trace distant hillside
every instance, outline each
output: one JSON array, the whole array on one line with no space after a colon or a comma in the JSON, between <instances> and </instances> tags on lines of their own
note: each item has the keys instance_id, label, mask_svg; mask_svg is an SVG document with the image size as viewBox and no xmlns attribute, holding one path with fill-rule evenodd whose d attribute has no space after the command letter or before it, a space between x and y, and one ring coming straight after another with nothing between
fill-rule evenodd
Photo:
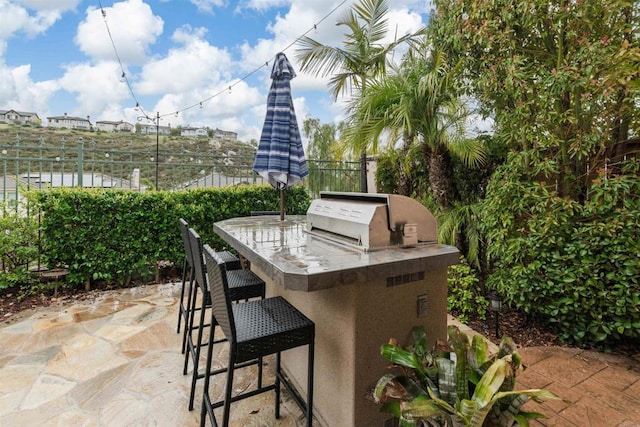
<instances>
[{"instance_id":1,"label":"distant hillside","mask_svg":"<svg viewBox=\"0 0 640 427\"><path fill-rule=\"evenodd\" d=\"M59 147L63 138L69 144L76 144L78 138L82 137L86 144L90 143L100 150L149 150L154 151L156 146L156 135L142 135L127 133L98 132L40 127L22 126L10 124L0 123L0 146L15 145L18 137L21 145L33 145L42 143L43 147ZM255 157L255 147L248 142L202 137L189 137L160 135L158 139L160 151L171 154L204 154L218 156L224 156Z\"/></svg>"},{"instance_id":2,"label":"distant hillside","mask_svg":"<svg viewBox=\"0 0 640 427\"><path fill-rule=\"evenodd\" d=\"M83 143L83 169L85 173L92 172L105 173L110 176L126 179L130 178L134 169L139 169L142 181L147 184L154 183L157 169L159 188L176 188L186 182L194 182L210 174L232 177L243 177L252 176L252 167L256 149L251 143L206 137L188 137L160 135L156 141L156 135L142 135L127 133L98 132L13 125L1 123L0 128L0 174L15 175L38 172L77 172L80 138ZM156 145L159 154L156 162Z\"/></svg>"}]
</instances>

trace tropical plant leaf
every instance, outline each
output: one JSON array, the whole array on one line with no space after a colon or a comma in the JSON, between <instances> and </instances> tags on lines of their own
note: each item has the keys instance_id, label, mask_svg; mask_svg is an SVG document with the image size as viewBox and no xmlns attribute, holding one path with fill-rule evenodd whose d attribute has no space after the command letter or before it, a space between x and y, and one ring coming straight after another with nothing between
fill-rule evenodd
<instances>
[{"instance_id":1,"label":"tropical plant leaf","mask_svg":"<svg viewBox=\"0 0 640 427\"><path fill-rule=\"evenodd\" d=\"M428 354L427 341L427 337L426 332L423 326L417 326L411 329L411 333L413 345L414 350L418 357L423 358Z\"/></svg>"},{"instance_id":2,"label":"tropical plant leaf","mask_svg":"<svg viewBox=\"0 0 640 427\"><path fill-rule=\"evenodd\" d=\"M471 345L473 352L473 356L471 366L474 369L476 369L483 365L488 359L488 343L486 339L480 335L478 334L473 336Z\"/></svg>"},{"instance_id":3,"label":"tropical plant leaf","mask_svg":"<svg viewBox=\"0 0 640 427\"><path fill-rule=\"evenodd\" d=\"M455 364L452 360L444 358L439 358L435 360L438 367L438 385L441 398L453 406L457 398L456 385Z\"/></svg>"},{"instance_id":4,"label":"tropical plant leaf","mask_svg":"<svg viewBox=\"0 0 640 427\"><path fill-rule=\"evenodd\" d=\"M387 374L379 379L374 389L373 397L376 403L383 402L386 402L388 398L406 401L411 400L421 395L426 395L426 392L412 379L407 376L403 375L396 376L392 374Z\"/></svg>"},{"instance_id":5,"label":"tropical plant leaf","mask_svg":"<svg viewBox=\"0 0 640 427\"><path fill-rule=\"evenodd\" d=\"M509 368L507 361L503 359L496 359L484 374L476 386L472 399L479 402L482 407L486 406L494 397L500 388L507 375Z\"/></svg>"},{"instance_id":6,"label":"tropical plant leaf","mask_svg":"<svg viewBox=\"0 0 640 427\"><path fill-rule=\"evenodd\" d=\"M389 344L385 344L381 346L381 355L386 359L394 364L414 369L419 373L422 378L426 375L421 361L416 354L412 352L395 345Z\"/></svg>"},{"instance_id":7,"label":"tropical plant leaf","mask_svg":"<svg viewBox=\"0 0 640 427\"><path fill-rule=\"evenodd\" d=\"M392 414L395 418L400 418L401 416L400 401L391 401L383 404L380 409L380 412Z\"/></svg>"},{"instance_id":8,"label":"tropical plant leaf","mask_svg":"<svg viewBox=\"0 0 640 427\"><path fill-rule=\"evenodd\" d=\"M440 407L436 401L432 400L425 396L420 396L409 402L402 402L401 404L402 416L411 419L427 419L436 416L440 416L448 413L441 407Z\"/></svg>"},{"instance_id":9,"label":"tropical plant leaf","mask_svg":"<svg viewBox=\"0 0 640 427\"><path fill-rule=\"evenodd\" d=\"M446 411L451 414L455 414L456 412L454 406L451 405L444 400L440 398L438 398L429 388L427 391L430 398L435 401L438 405Z\"/></svg>"}]
</instances>

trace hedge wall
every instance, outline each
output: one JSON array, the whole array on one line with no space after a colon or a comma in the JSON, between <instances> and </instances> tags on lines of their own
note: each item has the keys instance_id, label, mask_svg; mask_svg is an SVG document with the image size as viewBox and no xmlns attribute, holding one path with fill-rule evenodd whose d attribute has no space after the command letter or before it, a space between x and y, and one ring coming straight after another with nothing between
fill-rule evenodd
<instances>
[{"instance_id":1,"label":"hedge wall","mask_svg":"<svg viewBox=\"0 0 640 427\"><path fill-rule=\"evenodd\" d=\"M66 266L70 273L66 281L72 285L85 283L89 280L104 280L110 283L125 284L131 277L152 275L159 261L168 261L182 266L184 251L177 220L182 217L199 233L205 242L218 249L224 248L225 244L213 231L213 222L235 217L248 216L251 211L266 210L279 210L279 193L269 186L242 186L225 188L204 188L174 192L139 192L93 189L55 189L32 193L41 210L42 252L43 258L49 267ZM310 200L304 188L296 187L286 192L286 211L289 215L306 213Z\"/></svg>"}]
</instances>

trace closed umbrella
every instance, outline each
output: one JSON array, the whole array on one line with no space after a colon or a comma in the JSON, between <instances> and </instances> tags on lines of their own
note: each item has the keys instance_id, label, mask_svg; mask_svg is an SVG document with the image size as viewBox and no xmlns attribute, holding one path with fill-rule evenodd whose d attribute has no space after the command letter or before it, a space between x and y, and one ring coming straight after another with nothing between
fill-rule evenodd
<instances>
[{"instance_id":1,"label":"closed umbrella","mask_svg":"<svg viewBox=\"0 0 640 427\"><path fill-rule=\"evenodd\" d=\"M277 53L271 75L272 82L267 99L267 111L253 169L257 173L268 181L272 186L280 191L280 219L284 221L284 191L299 182L308 175L308 171L305 158L291 94L290 82L296 75L290 63L284 53Z\"/></svg>"}]
</instances>

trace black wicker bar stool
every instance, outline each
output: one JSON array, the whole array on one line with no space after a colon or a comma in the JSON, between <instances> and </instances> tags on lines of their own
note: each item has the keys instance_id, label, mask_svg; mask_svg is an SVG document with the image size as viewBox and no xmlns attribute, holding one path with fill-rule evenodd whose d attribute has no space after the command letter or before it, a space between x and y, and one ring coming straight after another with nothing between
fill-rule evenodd
<instances>
[{"instance_id":1,"label":"black wicker bar stool","mask_svg":"<svg viewBox=\"0 0 640 427\"><path fill-rule=\"evenodd\" d=\"M230 418L230 403L271 390L275 390L275 417L280 418L280 384L284 384L298 405L305 414L308 427L312 426L315 324L282 297L269 298L232 305L232 297L228 274L223 263L209 246L205 244L204 251L212 302L212 318L217 321L229 343L229 356L224 400L212 403L209 393L209 384L211 376L212 344L208 347L201 419L201 427L205 426L207 417L214 426L218 426L213 409L223 407L222 427L228 427ZM308 362L307 399L306 404L281 373L280 352L304 345L308 345ZM258 388L232 397L234 371L246 362L256 359L260 361L258 372ZM276 364L275 383L267 386L262 386L262 357L275 354ZM214 339L210 336L210 343Z\"/></svg>"},{"instance_id":2,"label":"black wicker bar stool","mask_svg":"<svg viewBox=\"0 0 640 427\"><path fill-rule=\"evenodd\" d=\"M185 256L182 273L181 291L178 318L177 327L177 333L180 333L182 321L186 327L183 332L182 349L182 353L185 353L186 346L190 304L192 292L194 273L194 267L189 240L188 232L189 228L188 223L181 217L178 222L184 246ZM241 264L239 258L230 252L226 251L219 251L220 257L224 260L228 270L235 270L240 268Z\"/></svg>"},{"instance_id":3,"label":"black wicker bar stool","mask_svg":"<svg viewBox=\"0 0 640 427\"><path fill-rule=\"evenodd\" d=\"M226 341L226 339L214 340L216 322L214 317L210 323L206 323L206 309L211 307L211 295L207 281L206 268L204 262L202 240L196 231L191 228L188 231L189 242L193 260L194 272L194 283L190 307L189 332L187 336L187 350L185 356L183 374L187 374L190 358L193 365L192 380L189 403L189 410L193 410L196 385L197 381L205 376L204 372L200 372L199 367L201 348L205 346L212 348L215 343ZM265 298L265 282L249 270L229 270L230 293L232 301L246 301L252 298ZM201 306L196 308L198 288L202 291ZM203 343L203 332L208 327L210 339ZM195 324L195 311L200 311L199 322ZM192 331L197 331L197 339L193 341Z\"/></svg>"}]
</instances>

